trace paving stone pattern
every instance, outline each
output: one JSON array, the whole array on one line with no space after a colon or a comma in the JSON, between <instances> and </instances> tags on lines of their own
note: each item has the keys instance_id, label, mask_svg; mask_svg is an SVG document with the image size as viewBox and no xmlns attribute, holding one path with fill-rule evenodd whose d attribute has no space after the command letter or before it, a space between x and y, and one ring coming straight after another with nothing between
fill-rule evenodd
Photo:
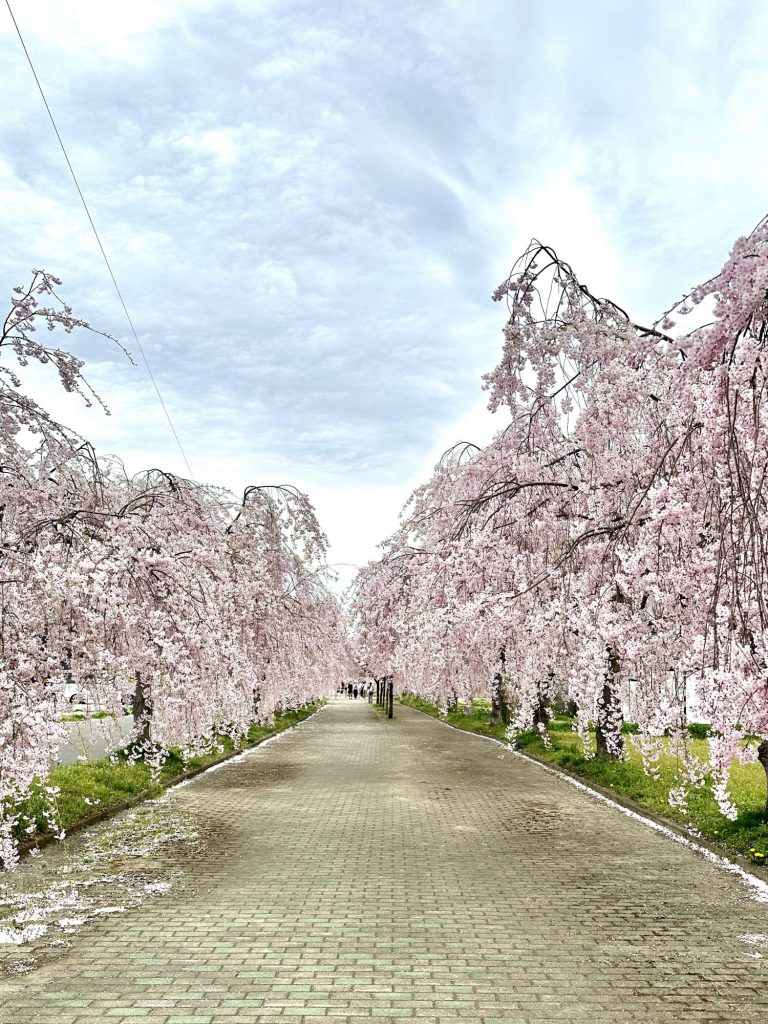
<instances>
[{"instance_id":1,"label":"paving stone pattern","mask_svg":"<svg viewBox=\"0 0 768 1024\"><path fill-rule=\"evenodd\" d=\"M185 787L175 796L209 839L203 855L183 859L181 885L138 908L102 918L80 931L69 948L45 959L27 974L0 982L1 1024L114 1024L138 1020L160 1024L261 1024L327 1017L349 1022L399 1018L502 1024L596 1020L600 1022L755 1022L768 1018L768 906L752 899L744 885L698 856L490 742L456 732L410 709L400 708L390 723L365 703L336 699L317 715L277 741Z\"/></svg>"}]
</instances>

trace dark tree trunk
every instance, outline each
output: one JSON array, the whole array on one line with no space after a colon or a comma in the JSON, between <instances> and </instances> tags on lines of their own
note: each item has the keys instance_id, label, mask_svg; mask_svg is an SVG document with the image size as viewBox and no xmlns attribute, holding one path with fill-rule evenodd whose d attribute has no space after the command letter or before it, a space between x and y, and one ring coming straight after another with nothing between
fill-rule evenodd
<instances>
[{"instance_id":1,"label":"dark tree trunk","mask_svg":"<svg viewBox=\"0 0 768 1024\"><path fill-rule=\"evenodd\" d=\"M547 728L550 721L550 712L543 698L541 691L539 689L537 703L534 709L533 718L533 725L536 730L541 725Z\"/></svg>"},{"instance_id":2,"label":"dark tree trunk","mask_svg":"<svg viewBox=\"0 0 768 1024\"><path fill-rule=\"evenodd\" d=\"M509 724L509 706L507 702L507 691L501 673L497 673L494 677L494 683L490 697L490 724L494 725Z\"/></svg>"},{"instance_id":3,"label":"dark tree trunk","mask_svg":"<svg viewBox=\"0 0 768 1024\"><path fill-rule=\"evenodd\" d=\"M143 684L140 673L136 671L136 683L133 701L133 719L137 734L137 740L141 743L148 743L151 738L152 699L149 685Z\"/></svg>"},{"instance_id":4,"label":"dark tree trunk","mask_svg":"<svg viewBox=\"0 0 768 1024\"><path fill-rule=\"evenodd\" d=\"M505 684L504 685L503 674L506 660L505 653L505 647L502 646L500 653L500 670L494 677L492 687L491 718L491 724L497 725L503 723L505 726L509 724L510 717Z\"/></svg>"},{"instance_id":5,"label":"dark tree trunk","mask_svg":"<svg viewBox=\"0 0 768 1024\"><path fill-rule=\"evenodd\" d=\"M618 678L622 664L617 653L612 648L609 652L609 670L605 679L602 694L597 703L596 742L597 755L619 760L623 751L623 737L620 731L623 719L619 697L614 682Z\"/></svg>"},{"instance_id":6,"label":"dark tree trunk","mask_svg":"<svg viewBox=\"0 0 768 1024\"><path fill-rule=\"evenodd\" d=\"M764 816L767 821L768 819L768 739L763 739L759 745L757 751L757 756L758 760L762 765L766 775L766 785L767 789L766 802L764 809Z\"/></svg>"},{"instance_id":7,"label":"dark tree trunk","mask_svg":"<svg viewBox=\"0 0 768 1024\"><path fill-rule=\"evenodd\" d=\"M389 676L387 683L388 690L387 693L387 716L390 720L393 718L394 706L394 689L393 676Z\"/></svg>"}]
</instances>

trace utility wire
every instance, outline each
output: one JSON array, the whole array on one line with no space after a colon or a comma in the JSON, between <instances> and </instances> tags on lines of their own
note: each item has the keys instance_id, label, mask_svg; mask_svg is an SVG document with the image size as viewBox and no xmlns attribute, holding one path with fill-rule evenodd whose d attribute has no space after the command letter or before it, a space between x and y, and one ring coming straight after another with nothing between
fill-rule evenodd
<instances>
[{"instance_id":1,"label":"utility wire","mask_svg":"<svg viewBox=\"0 0 768 1024\"><path fill-rule=\"evenodd\" d=\"M139 351L183 460L189 473L190 478L194 480L194 475L161 393L142 346L98 232L92 217L45 94L11 7L9 0L5 0L7 7L52 125L76 188L124 312Z\"/></svg>"}]
</instances>

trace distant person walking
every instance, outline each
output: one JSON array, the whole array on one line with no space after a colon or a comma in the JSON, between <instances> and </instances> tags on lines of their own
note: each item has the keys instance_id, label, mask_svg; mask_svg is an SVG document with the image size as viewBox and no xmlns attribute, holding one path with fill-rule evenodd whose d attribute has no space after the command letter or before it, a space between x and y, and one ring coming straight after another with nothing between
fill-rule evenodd
<instances>
[{"instance_id":1,"label":"distant person walking","mask_svg":"<svg viewBox=\"0 0 768 1024\"><path fill-rule=\"evenodd\" d=\"M347 698L352 700L352 696L353 686L352 682L348 682L346 690L347 690Z\"/></svg>"},{"instance_id":2,"label":"distant person walking","mask_svg":"<svg viewBox=\"0 0 768 1024\"><path fill-rule=\"evenodd\" d=\"M355 683L353 687L353 695L354 699L358 699L358 687L356 683Z\"/></svg>"},{"instance_id":3,"label":"distant person walking","mask_svg":"<svg viewBox=\"0 0 768 1024\"><path fill-rule=\"evenodd\" d=\"M367 697L368 703L372 703L373 693L373 684L369 681L367 685Z\"/></svg>"}]
</instances>

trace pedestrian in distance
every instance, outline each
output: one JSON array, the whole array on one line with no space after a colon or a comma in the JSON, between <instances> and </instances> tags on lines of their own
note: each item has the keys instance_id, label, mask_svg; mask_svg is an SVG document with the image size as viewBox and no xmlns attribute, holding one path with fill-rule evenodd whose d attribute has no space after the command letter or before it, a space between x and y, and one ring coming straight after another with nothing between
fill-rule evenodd
<instances>
[{"instance_id":1,"label":"pedestrian in distance","mask_svg":"<svg viewBox=\"0 0 768 1024\"><path fill-rule=\"evenodd\" d=\"M358 699L358 687L356 683L355 683L353 687L353 695L354 699Z\"/></svg>"},{"instance_id":2,"label":"pedestrian in distance","mask_svg":"<svg viewBox=\"0 0 768 1024\"><path fill-rule=\"evenodd\" d=\"M348 682L346 690L347 690L347 698L352 700L352 696L353 686L352 682Z\"/></svg>"},{"instance_id":3,"label":"pedestrian in distance","mask_svg":"<svg viewBox=\"0 0 768 1024\"><path fill-rule=\"evenodd\" d=\"M369 681L367 685L367 694L368 704L372 703L373 693L373 684Z\"/></svg>"}]
</instances>

